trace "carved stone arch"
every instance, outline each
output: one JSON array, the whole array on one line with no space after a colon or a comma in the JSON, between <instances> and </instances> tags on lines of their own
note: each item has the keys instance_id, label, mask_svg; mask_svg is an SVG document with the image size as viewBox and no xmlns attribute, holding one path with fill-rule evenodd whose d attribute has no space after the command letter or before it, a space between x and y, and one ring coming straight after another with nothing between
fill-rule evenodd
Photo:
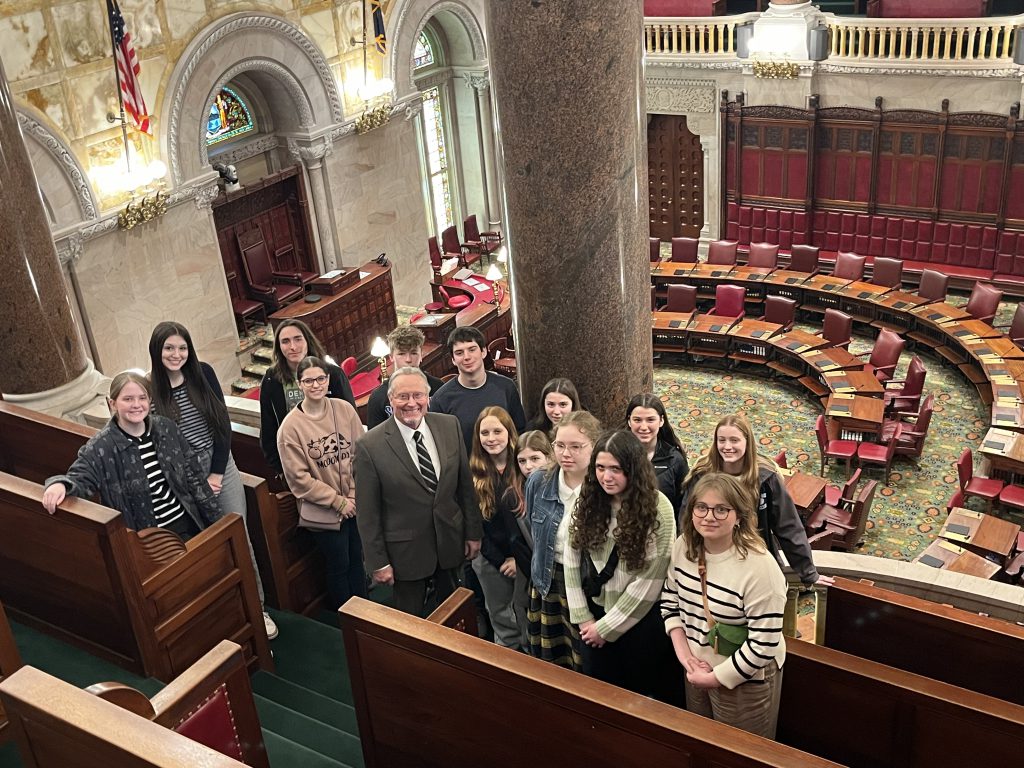
<instances>
[{"instance_id":1,"label":"carved stone arch","mask_svg":"<svg viewBox=\"0 0 1024 768\"><path fill-rule=\"evenodd\" d=\"M324 56L303 32L287 20L275 16L238 13L218 20L199 33L182 53L169 79L162 106L168 127L163 139L173 182L177 186L207 171L208 155L201 127L206 125L206 111L216 91L233 77L245 73L270 89L277 89L294 108L294 115L280 109L275 114L275 128L319 134L344 121L345 117L335 78ZM268 54L254 59L253 52Z\"/></svg>"},{"instance_id":2,"label":"carved stone arch","mask_svg":"<svg viewBox=\"0 0 1024 768\"><path fill-rule=\"evenodd\" d=\"M82 167L68 145L51 131L49 127L26 108L19 105L17 110L18 120L23 134L28 141L27 146L52 229L56 230L85 221L98 219L99 207L90 183Z\"/></svg>"},{"instance_id":3,"label":"carved stone arch","mask_svg":"<svg viewBox=\"0 0 1024 768\"><path fill-rule=\"evenodd\" d=\"M418 91L413 80L413 49L420 34L428 22L439 14L448 13L459 20L469 41L472 59L477 62L486 59L486 48L482 25L474 11L464 3L447 0L407 0L401 4L392 14L391 19L397 18L393 31L388 30L388 40L392 41L388 61L390 73L396 84L396 92L400 98Z\"/></svg>"}]
</instances>

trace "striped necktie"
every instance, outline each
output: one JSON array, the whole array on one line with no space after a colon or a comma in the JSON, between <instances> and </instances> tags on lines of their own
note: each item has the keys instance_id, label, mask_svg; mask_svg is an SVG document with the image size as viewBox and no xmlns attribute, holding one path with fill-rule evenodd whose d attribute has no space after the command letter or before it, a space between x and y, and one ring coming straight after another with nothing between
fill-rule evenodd
<instances>
[{"instance_id":1,"label":"striped necktie","mask_svg":"<svg viewBox=\"0 0 1024 768\"><path fill-rule=\"evenodd\" d=\"M438 482L437 477L430 455L424 442L423 437L420 431L416 430L413 434L420 471L430 492L435 493Z\"/></svg>"}]
</instances>

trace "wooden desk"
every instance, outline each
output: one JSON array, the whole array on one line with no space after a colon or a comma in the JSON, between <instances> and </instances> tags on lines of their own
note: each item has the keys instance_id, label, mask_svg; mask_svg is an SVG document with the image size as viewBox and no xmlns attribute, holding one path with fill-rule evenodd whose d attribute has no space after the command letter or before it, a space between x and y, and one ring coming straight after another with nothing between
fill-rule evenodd
<instances>
[{"instance_id":1,"label":"wooden desk","mask_svg":"<svg viewBox=\"0 0 1024 768\"><path fill-rule=\"evenodd\" d=\"M692 266L688 276L692 279L704 279L713 278L718 279L727 277L731 275L735 269L735 265L712 265L705 262L700 262Z\"/></svg>"},{"instance_id":2,"label":"wooden desk","mask_svg":"<svg viewBox=\"0 0 1024 768\"><path fill-rule=\"evenodd\" d=\"M776 268L766 267L753 267L745 265L741 265L734 268L730 276L737 280L760 282L764 281L766 277L776 271Z\"/></svg>"},{"instance_id":3,"label":"wooden desk","mask_svg":"<svg viewBox=\"0 0 1024 768\"><path fill-rule=\"evenodd\" d=\"M977 555L944 539L937 539L911 562L919 563L942 570L970 575L985 579L990 579L1000 571L1000 565Z\"/></svg>"},{"instance_id":4,"label":"wooden desk","mask_svg":"<svg viewBox=\"0 0 1024 768\"><path fill-rule=\"evenodd\" d=\"M960 308L943 302L938 302L915 307L909 311L917 318L935 325L939 325L955 321L964 320L971 317L967 312Z\"/></svg>"},{"instance_id":5,"label":"wooden desk","mask_svg":"<svg viewBox=\"0 0 1024 768\"><path fill-rule=\"evenodd\" d=\"M995 329L990 325L974 318L965 320L952 321L947 325L951 326L955 325L977 338L982 339L998 338L1004 336L1001 332ZM953 335L958 335L955 331Z\"/></svg>"},{"instance_id":6,"label":"wooden desk","mask_svg":"<svg viewBox=\"0 0 1024 768\"><path fill-rule=\"evenodd\" d=\"M1013 552L1017 537L1021 530L1020 526L994 516L962 508L955 507L950 512L938 535L979 555L995 554L1004 560Z\"/></svg>"},{"instance_id":7,"label":"wooden desk","mask_svg":"<svg viewBox=\"0 0 1024 768\"><path fill-rule=\"evenodd\" d=\"M652 315L652 344L654 352L671 352L682 353L686 351L688 335L687 328L696 314L692 312L679 313L675 312L655 311Z\"/></svg>"},{"instance_id":8,"label":"wooden desk","mask_svg":"<svg viewBox=\"0 0 1024 768\"><path fill-rule=\"evenodd\" d=\"M855 281L848 284L839 292L846 297L865 300L869 300L875 303L879 297L884 295L893 291L894 289L890 287L878 285L863 281Z\"/></svg>"},{"instance_id":9,"label":"wooden desk","mask_svg":"<svg viewBox=\"0 0 1024 768\"><path fill-rule=\"evenodd\" d=\"M827 484L825 480L819 476L806 474L799 471L794 471L784 478L785 487L798 510L809 512L813 510L824 501L825 489Z\"/></svg>"},{"instance_id":10,"label":"wooden desk","mask_svg":"<svg viewBox=\"0 0 1024 768\"><path fill-rule=\"evenodd\" d=\"M800 356L804 362L818 373L822 374L827 371L857 369L862 370L865 362L844 349L836 348L826 348L803 353Z\"/></svg>"},{"instance_id":11,"label":"wooden desk","mask_svg":"<svg viewBox=\"0 0 1024 768\"><path fill-rule=\"evenodd\" d=\"M833 394L828 399L826 406L826 415L836 426L838 434L844 439L862 440L864 434L877 435L881 430L884 412L884 401L880 398L846 394Z\"/></svg>"},{"instance_id":12,"label":"wooden desk","mask_svg":"<svg viewBox=\"0 0 1024 768\"><path fill-rule=\"evenodd\" d=\"M833 393L855 394L873 397L881 397L885 390L884 385L878 381L873 373L862 370L827 371L823 375L826 384Z\"/></svg>"},{"instance_id":13,"label":"wooden desk","mask_svg":"<svg viewBox=\"0 0 1024 768\"><path fill-rule=\"evenodd\" d=\"M776 336L782 329L781 325L751 318L746 317L730 329L728 334L734 336L752 341L765 341Z\"/></svg>"},{"instance_id":14,"label":"wooden desk","mask_svg":"<svg viewBox=\"0 0 1024 768\"><path fill-rule=\"evenodd\" d=\"M1010 340L1005 337L983 339L974 336L973 340L967 340L962 342L965 349L973 356L980 359L986 357L999 357L1005 360L1024 360L1024 351Z\"/></svg>"},{"instance_id":15,"label":"wooden desk","mask_svg":"<svg viewBox=\"0 0 1024 768\"><path fill-rule=\"evenodd\" d=\"M804 288L831 293L837 293L855 281L843 278L838 278L831 275L826 275L818 274L807 278L802 284Z\"/></svg>"},{"instance_id":16,"label":"wooden desk","mask_svg":"<svg viewBox=\"0 0 1024 768\"><path fill-rule=\"evenodd\" d=\"M360 267L359 271L365 274L352 286L335 295L326 297L315 303L297 301L273 313L269 319L275 328L290 320L300 320L306 323L324 346L327 352L339 362L349 356L366 357L376 336L383 337L398 325L390 266L382 267L372 261Z\"/></svg>"},{"instance_id":17,"label":"wooden desk","mask_svg":"<svg viewBox=\"0 0 1024 768\"><path fill-rule=\"evenodd\" d=\"M728 357L733 360L760 365L765 364L774 352L774 346L768 341L783 328L779 325L749 318L745 318L731 328L729 334L733 339L733 350Z\"/></svg>"},{"instance_id":18,"label":"wooden desk","mask_svg":"<svg viewBox=\"0 0 1024 768\"><path fill-rule=\"evenodd\" d=\"M993 473L1005 473L1011 475L1024 474L1024 435L1018 432L993 427L988 430L978 451L989 463Z\"/></svg>"},{"instance_id":19,"label":"wooden desk","mask_svg":"<svg viewBox=\"0 0 1024 768\"><path fill-rule=\"evenodd\" d=\"M830 342L819 335L814 334L795 328L773 338L773 345L797 354L826 347Z\"/></svg>"},{"instance_id":20,"label":"wooden desk","mask_svg":"<svg viewBox=\"0 0 1024 768\"><path fill-rule=\"evenodd\" d=\"M730 341L728 334L731 328L740 321L736 318L722 317L704 314L698 316L691 321L688 330L689 334L688 351L699 356L723 357L729 353Z\"/></svg>"},{"instance_id":21,"label":"wooden desk","mask_svg":"<svg viewBox=\"0 0 1024 768\"><path fill-rule=\"evenodd\" d=\"M929 300L916 294L895 290L888 293L873 297L873 301L881 308L898 312L905 312L915 307L930 303Z\"/></svg>"},{"instance_id":22,"label":"wooden desk","mask_svg":"<svg viewBox=\"0 0 1024 768\"><path fill-rule=\"evenodd\" d=\"M990 418L992 426L1007 429L1020 431L1024 429L1024 405L1016 402L1001 401L997 402L994 401L991 408L991 414Z\"/></svg>"}]
</instances>

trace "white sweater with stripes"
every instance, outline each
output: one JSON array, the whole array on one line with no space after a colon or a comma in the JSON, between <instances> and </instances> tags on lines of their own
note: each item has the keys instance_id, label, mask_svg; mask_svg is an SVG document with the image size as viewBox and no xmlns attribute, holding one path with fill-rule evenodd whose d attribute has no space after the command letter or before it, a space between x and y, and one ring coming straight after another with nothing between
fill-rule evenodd
<instances>
[{"instance_id":1,"label":"white sweater with stripes","mask_svg":"<svg viewBox=\"0 0 1024 768\"><path fill-rule=\"evenodd\" d=\"M690 651L696 657L709 663L721 684L729 690L746 681L763 679L763 668L774 659L781 669L785 658L785 642L782 631L787 585L779 564L770 553L750 550L744 559L733 547L723 554L707 554L708 602L715 621L726 624L747 624L748 634L746 642L730 657L720 656L710 646L707 639L709 629L703 609L701 587L697 563L687 559L684 537L680 536L674 544L671 563L662 596L661 610L667 633L676 628L684 628Z\"/></svg>"}]
</instances>

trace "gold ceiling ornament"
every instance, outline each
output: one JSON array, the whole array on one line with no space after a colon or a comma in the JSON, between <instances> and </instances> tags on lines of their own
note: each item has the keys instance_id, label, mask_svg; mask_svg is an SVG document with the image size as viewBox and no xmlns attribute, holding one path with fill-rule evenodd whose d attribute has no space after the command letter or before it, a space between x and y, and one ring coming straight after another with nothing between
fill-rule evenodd
<instances>
[{"instance_id":1,"label":"gold ceiling ornament","mask_svg":"<svg viewBox=\"0 0 1024 768\"><path fill-rule=\"evenodd\" d=\"M374 108L366 110L356 121L355 128L357 134L364 134L372 130L386 125L390 120L392 108L390 102Z\"/></svg>"},{"instance_id":2,"label":"gold ceiling ornament","mask_svg":"<svg viewBox=\"0 0 1024 768\"><path fill-rule=\"evenodd\" d=\"M118 227L123 230L129 230L140 224L148 222L167 213L169 196L162 191L158 191L153 197L143 197L137 204L133 201L127 204L125 208L118 215Z\"/></svg>"},{"instance_id":3,"label":"gold ceiling ornament","mask_svg":"<svg viewBox=\"0 0 1024 768\"><path fill-rule=\"evenodd\" d=\"M759 78L772 79L796 79L799 75L800 67L798 63L793 61L783 61L755 60L752 65L754 75Z\"/></svg>"}]
</instances>

